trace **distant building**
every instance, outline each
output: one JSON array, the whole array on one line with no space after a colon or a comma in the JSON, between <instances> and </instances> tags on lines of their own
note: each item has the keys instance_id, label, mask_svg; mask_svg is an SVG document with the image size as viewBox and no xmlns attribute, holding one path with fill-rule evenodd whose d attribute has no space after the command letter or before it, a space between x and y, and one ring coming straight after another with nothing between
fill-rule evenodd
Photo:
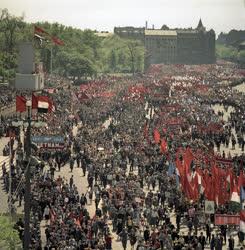
<instances>
[{"instance_id":1,"label":"distant building","mask_svg":"<svg viewBox=\"0 0 245 250\"><path fill-rule=\"evenodd\" d=\"M232 29L234 30L229 31L229 33L223 33L221 32L218 37L217 41L218 43L226 45L230 45L236 47L242 42L245 41L245 30L236 30Z\"/></svg>"},{"instance_id":2,"label":"distant building","mask_svg":"<svg viewBox=\"0 0 245 250\"><path fill-rule=\"evenodd\" d=\"M245 41L241 42L238 46L238 49L241 50L245 50Z\"/></svg>"},{"instance_id":3,"label":"distant building","mask_svg":"<svg viewBox=\"0 0 245 250\"><path fill-rule=\"evenodd\" d=\"M162 63L167 64L208 64L215 63L216 59L215 54L215 34L214 30L206 31L206 29L203 25L201 19L200 20L196 29L170 29L165 25L162 26L162 29L148 29L147 24L145 28L123 27L115 27L113 32L123 38L128 38L141 40L144 43L146 51L145 60L145 66L147 67L152 64L158 64Z\"/></svg>"},{"instance_id":4,"label":"distant building","mask_svg":"<svg viewBox=\"0 0 245 250\"><path fill-rule=\"evenodd\" d=\"M94 34L101 38L105 38L109 37L113 35L113 33L107 32L97 32Z\"/></svg>"},{"instance_id":5,"label":"distant building","mask_svg":"<svg viewBox=\"0 0 245 250\"><path fill-rule=\"evenodd\" d=\"M176 63L177 59L177 32L174 30L158 30L149 29L145 30L145 41L146 55L145 59L146 59L148 64L159 64L163 63L168 64L172 64Z\"/></svg>"},{"instance_id":6,"label":"distant building","mask_svg":"<svg viewBox=\"0 0 245 250\"><path fill-rule=\"evenodd\" d=\"M127 27L115 27L114 29L114 33L118 35L123 38L132 38L137 39L143 41L144 41L145 37L145 28L137 28L129 26Z\"/></svg>"}]
</instances>

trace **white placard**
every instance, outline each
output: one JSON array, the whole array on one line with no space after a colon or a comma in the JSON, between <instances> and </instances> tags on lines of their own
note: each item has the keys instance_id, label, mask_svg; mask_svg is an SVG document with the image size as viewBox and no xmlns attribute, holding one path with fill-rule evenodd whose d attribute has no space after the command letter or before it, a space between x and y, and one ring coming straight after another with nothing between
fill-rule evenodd
<instances>
[{"instance_id":1,"label":"white placard","mask_svg":"<svg viewBox=\"0 0 245 250\"><path fill-rule=\"evenodd\" d=\"M206 200L205 203L205 213L208 214L214 214L215 212L214 205L214 201L210 201Z\"/></svg>"}]
</instances>

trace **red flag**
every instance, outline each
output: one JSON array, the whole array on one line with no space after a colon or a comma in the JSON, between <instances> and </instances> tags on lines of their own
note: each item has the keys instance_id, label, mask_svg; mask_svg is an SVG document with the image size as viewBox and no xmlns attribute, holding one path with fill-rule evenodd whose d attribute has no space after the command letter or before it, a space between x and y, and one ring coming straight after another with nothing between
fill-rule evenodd
<instances>
[{"instance_id":1,"label":"red flag","mask_svg":"<svg viewBox=\"0 0 245 250\"><path fill-rule=\"evenodd\" d=\"M231 195L234 188L234 186L238 186L237 183L237 178L234 176L232 168L228 168L227 171L227 180L229 187L230 185L229 190L230 188L230 193ZM239 190L240 192L240 189Z\"/></svg>"},{"instance_id":2,"label":"red flag","mask_svg":"<svg viewBox=\"0 0 245 250\"><path fill-rule=\"evenodd\" d=\"M194 157L190 147L187 147L186 149L183 157L184 165L185 170L186 174L190 173L191 169L190 168L191 164L194 159Z\"/></svg>"},{"instance_id":3,"label":"red flag","mask_svg":"<svg viewBox=\"0 0 245 250\"><path fill-rule=\"evenodd\" d=\"M52 112L54 107L52 100L47 96L38 96L38 102L43 102L48 103L48 112Z\"/></svg>"},{"instance_id":4,"label":"red flag","mask_svg":"<svg viewBox=\"0 0 245 250\"><path fill-rule=\"evenodd\" d=\"M62 46L60 45L64 45L64 42L58 38L54 36L52 36L46 31L42 28L37 26L34 26L34 33L38 35L36 36L40 39L44 39L45 38L38 36L41 35L46 35L46 39L49 38L47 39L51 39L54 44Z\"/></svg>"},{"instance_id":5,"label":"red flag","mask_svg":"<svg viewBox=\"0 0 245 250\"><path fill-rule=\"evenodd\" d=\"M32 109L38 109L38 106L40 102L48 103L48 112L50 112L54 111L54 106L52 100L47 96L35 96L33 93L32 95Z\"/></svg>"},{"instance_id":6,"label":"red flag","mask_svg":"<svg viewBox=\"0 0 245 250\"><path fill-rule=\"evenodd\" d=\"M16 96L16 112L25 112L26 110L26 103L27 101L25 97L21 96Z\"/></svg>"},{"instance_id":7,"label":"red flag","mask_svg":"<svg viewBox=\"0 0 245 250\"><path fill-rule=\"evenodd\" d=\"M65 45L64 44L64 42L58 38L56 37L51 37L52 40L54 44L61 46Z\"/></svg>"},{"instance_id":8,"label":"red flag","mask_svg":"<svg viewBox=\"0 0 245 250\"><path fill-rule=\"evenodd\" d=\"M213 165L212 169L212 173L214 177L215 183L214 181L215 197L216 202L218 205L222 205L229 201L230 197L230 192L228 192L228 181L227 179L228 175L228 171L225 170L217 167Z\"/></svg>"},{"instance_id":9,"label":"red flag","mask_svg":"<svg viewBox=\"0 0 245 250\"><path fill-rule=\"evenodd\" d=\"M40 27L36 26L34 26L34 32L40 34L44 34L49 35L49 33L45 31L45 30Z\"/></svg>"},{"instance_id":10,"label":"red flag","mask_svg":"<svg viewBox=\"0 0 245 250\"><path fill-rule=\"evenodd\" d=\"M154 140L157 145L160 141L160 134L158 130L156 129L155 128L153 134L154 132Z\"/></svg>"},{"instance_id":11,"label":"red flag","mask_svg":"<svg viewBox=\"0 0 245 250\"><path fill-rule=\"evenodd\" d=\"M215 180L214 176L210 175L206 173L203 177L204 189L204 194L207 200L211 201L215 201Z\"/></svg>"},{"instance_id":12,"label":"red flag","mask_svg":"<svg viewBox=\"0 0 245 250\"><path fill-rule=\"evenodd\" d=\"M33 94L32 95L32 109L37 109L38 107L38 97Z\"/></svg>"},{"instance_id":13,"label":"red flag","mask_svg":"<svg viewBox=\"0 0 245 250\"><path fill-rule=\"evenodd\" d=\"M189 175L184 175L183 187L182 188L188 199L195 201L198 200L199 195L198 190L198 178L197 173L194 173L193 176Z\"/></svg>"},{"instance_id":14,"label":"red flag","mask_svg":"<svg viewBox=\"0 0 245 250\"><path fill-rule=\"evenodd\" d=\"M162 138L161 142L160 149L162 153L165 153L167 150L167 143L164 138L163 140Z\"/></svg>"}]
</instances>

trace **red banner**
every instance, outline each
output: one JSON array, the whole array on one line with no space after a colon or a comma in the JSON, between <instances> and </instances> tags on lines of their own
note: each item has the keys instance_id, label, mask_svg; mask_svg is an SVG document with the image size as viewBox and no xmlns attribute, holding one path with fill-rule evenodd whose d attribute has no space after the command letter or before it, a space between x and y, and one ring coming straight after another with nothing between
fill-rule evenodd
<instances>
[{"instance_id":1,"label":"red banner","mask_svg":"<svg viewBox=\"0 0 245 250\"><path fill-rule=\"evenodd\" d=\"M215 214L215 225L240 225L240 217L239 215L235 215L219 214Z\"/></svg>"}]
</instances>

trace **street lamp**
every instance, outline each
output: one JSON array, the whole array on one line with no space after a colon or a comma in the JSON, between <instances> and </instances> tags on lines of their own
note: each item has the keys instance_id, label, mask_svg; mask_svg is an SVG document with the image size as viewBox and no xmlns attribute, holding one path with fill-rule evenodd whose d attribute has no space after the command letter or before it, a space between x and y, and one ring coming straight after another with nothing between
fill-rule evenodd
<instances>
[{"instance_id":1,"label":"street lamp","mask_svg":"<svg viewBox=\"0 0 245 250\"><path fill-rule=\"evenodd\" d=\"M28 250L29 249L30 241L30 195L31 191L30 174L30 164L29 164L31 153L31 101L27 101L26 105L27 107L28 114L27 119L28 127L27 125L26 138L26 148L25 146L26 152L26 163L25 180L25 184L24 203L24 250Z\"/></svg>"},{"instance_id":2,"label":"street lamp","mask_svg":"<svg viewBox=\"0 0 245 250\"><path fill-rule=\"evenodd\" d=\"M30 228L30 221L31 203L30 205L31 199L31 180L30 182L31 176L31 165L35 166L39 163L38 160L31 156L31 149L36 146L31 142L31 128L32 126L38 128L47 126L46 122L32 120L31 114L31 110L32 104L30 100L26 102L27 110L27 120L25 121L13 121L12 124L13 127L18 127L22 126L26 128L25 145L24 143L25 155L25 162L26 166L24 175L25 177L25 184L24 205L24 245L24 250L29 250L30 246L31 239Z\"/></svg>"},{"instance_id":3,"label":"street lamp","mask_svg":"<svg viewBox=\"0 0 245 250\"><path fill-rule=\"evenodd\" d=\"M30 212L31 208L30 204L31 186L30 177L31 179L30 170L30 166L33 165L33 159L31 156L31 150L32 146L31 139L31 127L33 126L38 127L36 128L46 126L46 123L44 122L39 121L39 122L32 121L31 116L31 108L32 104L31 101L27 101L26 105L27 107L28 114L27 118L27 122L25 125L25 123L22 125L26 126L27 124L26 137L26 142L25 140L26 146L25 148L26 152L26 162L25 181L25 185L24 206L24 250L28 250L29 249L31 237L30 236Z\"/></svg>"}]
</instances>

